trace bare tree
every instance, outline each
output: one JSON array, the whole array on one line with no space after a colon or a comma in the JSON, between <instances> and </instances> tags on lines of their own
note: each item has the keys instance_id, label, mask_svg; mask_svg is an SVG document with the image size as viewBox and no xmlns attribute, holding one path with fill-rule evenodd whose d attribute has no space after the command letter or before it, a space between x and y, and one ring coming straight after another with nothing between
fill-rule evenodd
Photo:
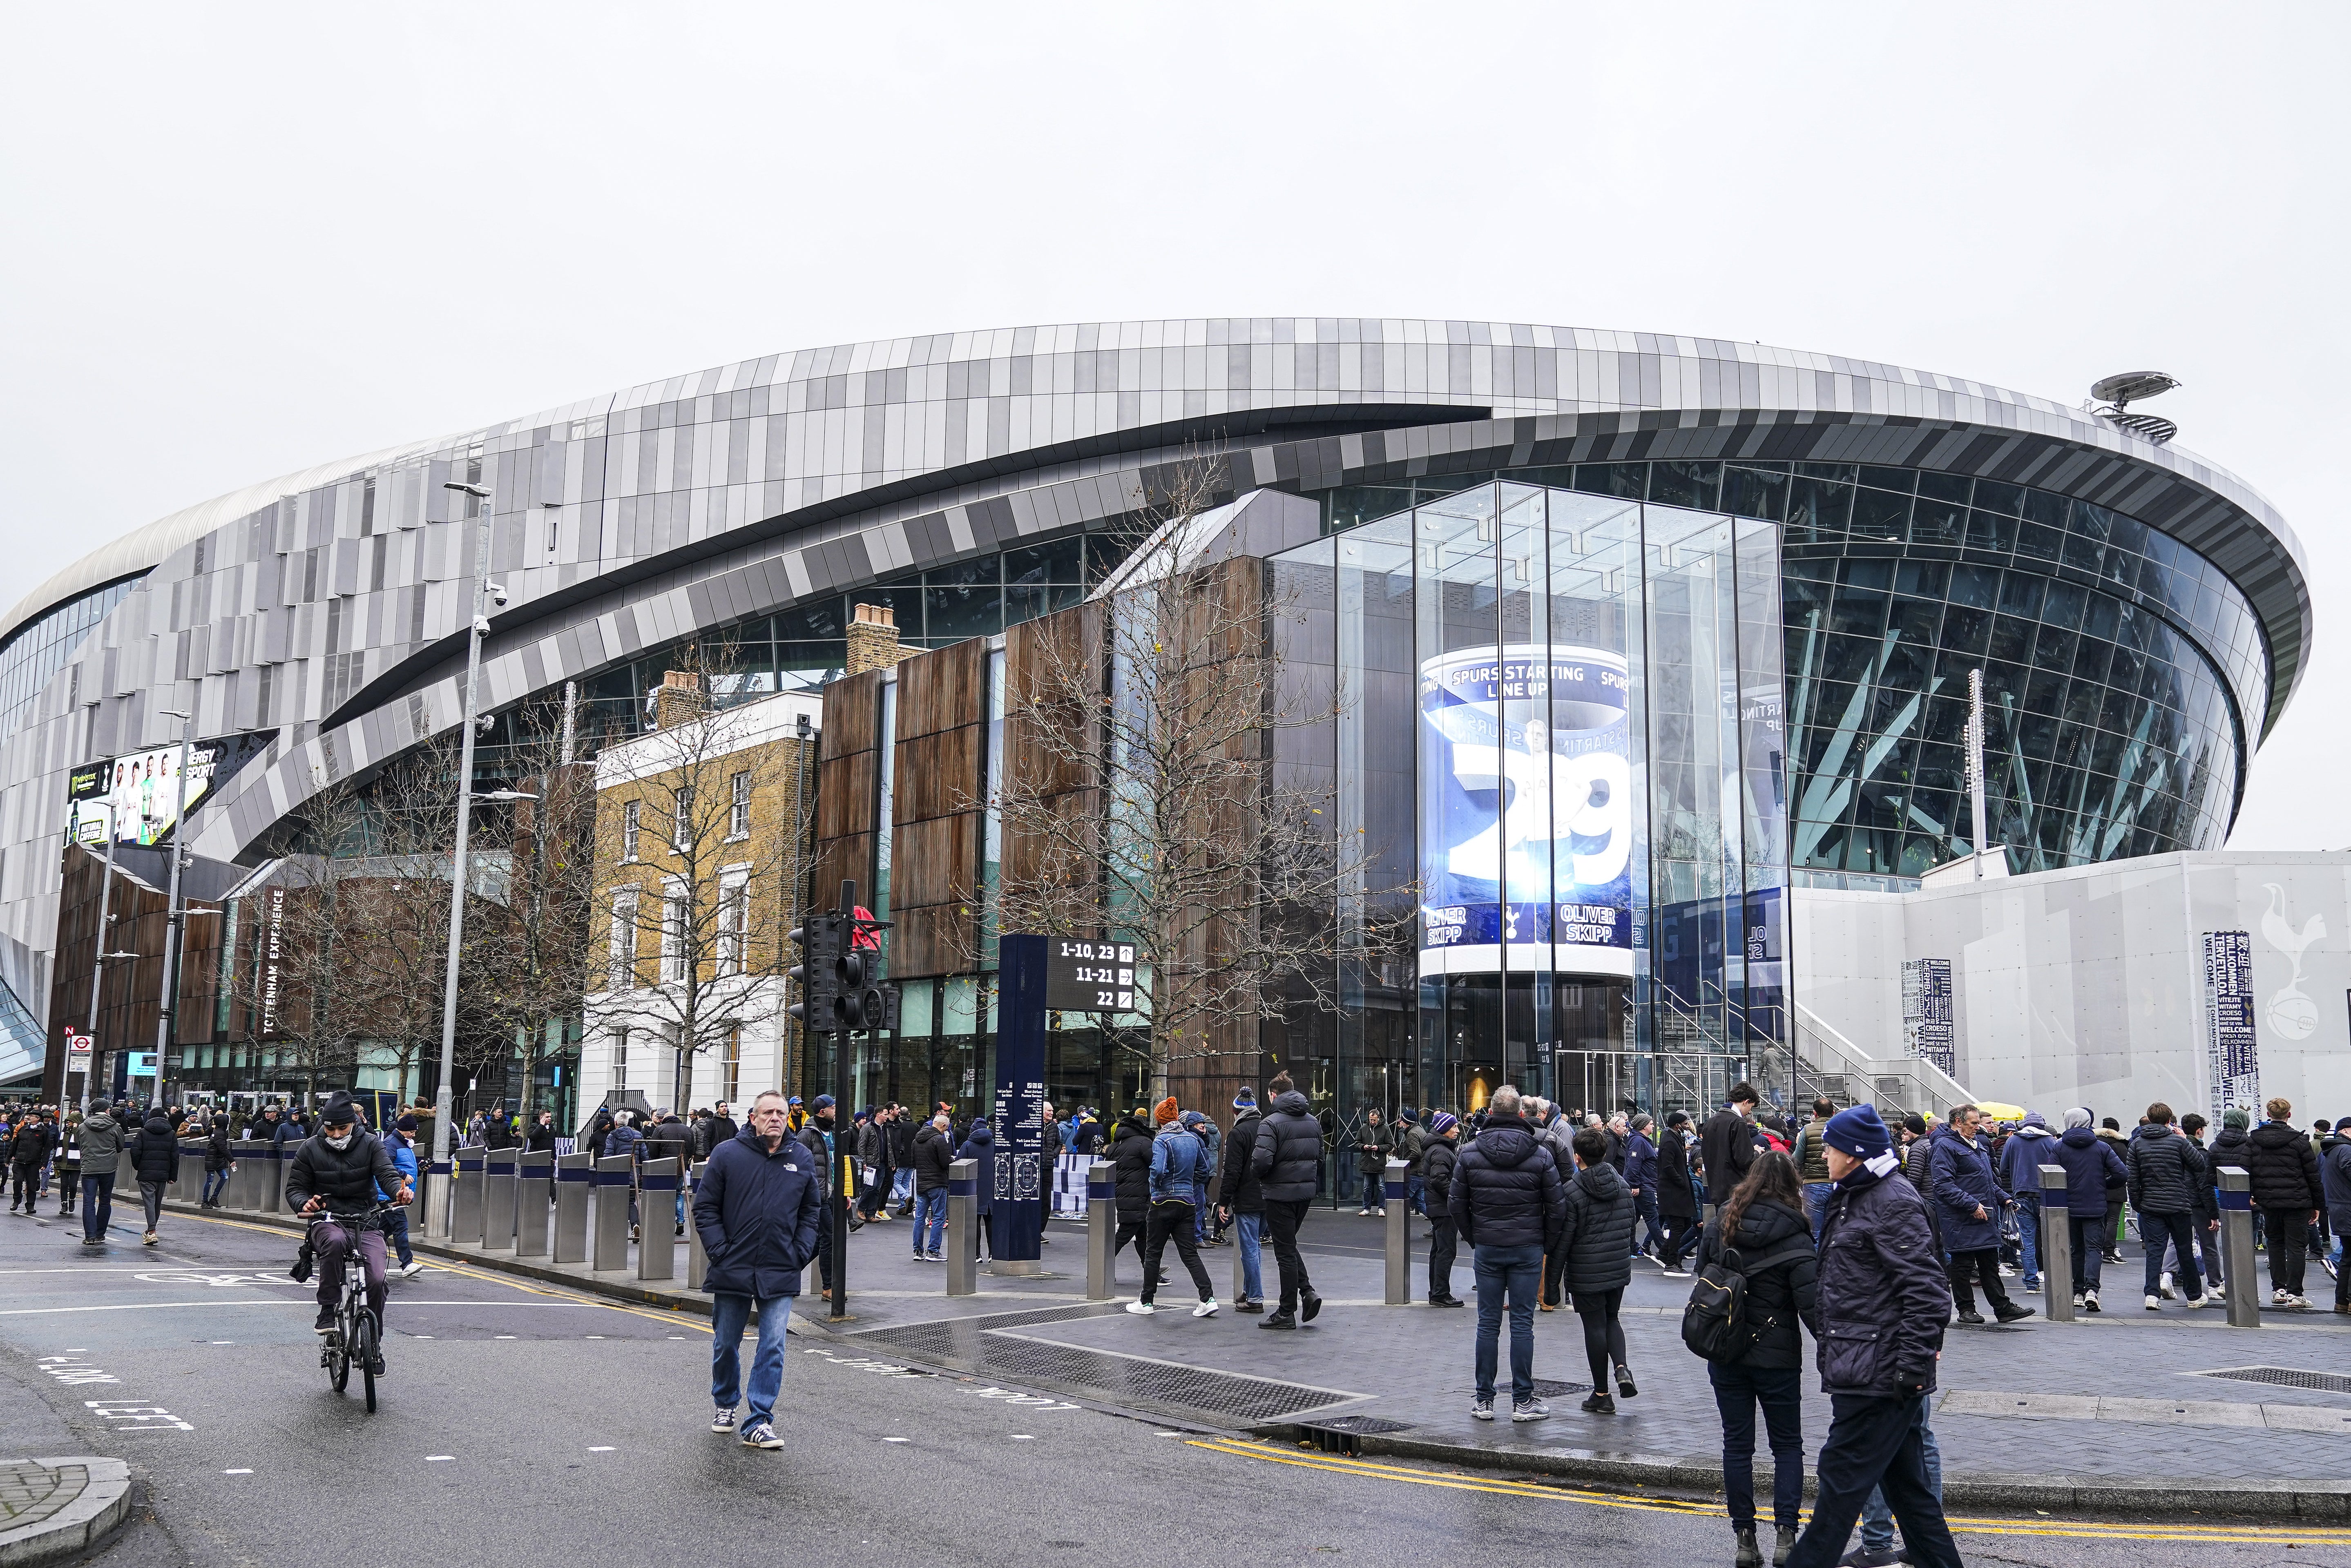
<instances>
[{"instance_id":1,"label":"bare tree","mask_svg":"<svg viewBox=\"0 0 2351 1568\"><path fill-rule=\"evenodd\" d=\"M672 1086L654 1098L664 1101L689 1081L689 1062L720 1051L754 1013L780 1007L776 988L761 982L787 968L787 933L799 910L808 856L809 808L790 727L783 727L777 704L725 702L744 685L731 645L708 643L685 648L671 681L657 694L655 730L606 750L599 761L594 848L588 876L590 917L586 1024L606 1037L623 1030L666 1050Z\"/></svg>"},{"instance_id":2,"label":"bare tree","mask_svg":"<svg viewBox=\"0 0 2351 1568\"><path fill-rule=\"evenodd\" d=\"M1237 1071L1258 1052L1258 1026L1301 1005L1335 1010L1340 967L1395 940L1411 919L1334 918L1375 858L1375 846L1339 841L1332 789L1275 765L1280 735L1331 724L1351 695L1311 682L1291 652L1306 623L1295 589L1220 534L1211 507L1229 489L1221 455L1196 451L1157 473L1155 492L1132 520L1125 561L1088 603L1019 628L1008 665L1006 770L998 789L1005 851L998 927L1134 943L1144 961L1134 1008L1141 1028L1111 1031L1123 1050L1146 1059L1155 1099L1176 1079Z\"/></svg>"}]
</instances>

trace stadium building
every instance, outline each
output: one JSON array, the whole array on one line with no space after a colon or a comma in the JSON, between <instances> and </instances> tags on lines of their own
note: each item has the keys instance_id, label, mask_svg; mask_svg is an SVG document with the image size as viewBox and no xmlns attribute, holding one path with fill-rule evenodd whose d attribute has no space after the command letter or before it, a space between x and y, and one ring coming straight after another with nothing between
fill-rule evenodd
<instances>
[{"instance_id":1,"label":"stadium building","mask_svg":"<svg viewBox=\"0 0 2351 1568\"><path fill-rule=\"evenodd\" d=\"M1750 1068L1788 1084L1809 1028L1799 987L1808 894L1908 898L1933 869L1975 852L1963 756L1971 672L1982 672L1989 851L2011 878L2220 849L2240 806L2252 757L2297 686L2313 627L2302 547L2248 484L2169 444L2160 423L1876 362L1710 340L1493 322L1265 318L1087 324L944 334L773 354L285 476L169 517L102 547L26 595L0 625L0 977L16 1077L56 1047L59 856L78 796L107 792L119 842L150 843L171 828L157 765L190 709L211 759L183 837L207 861L252 864L276 852L306 798L458 724L476 530L459 480L490 491L493 574L507 592L483 649L489 775L522 710L572 692L585 745L637 731L681 644L720 632L741 659L730 698L822 685L843 670L855 604L883 606L915 650L981 640L1082 601L1118 563L1111 548L1166 466L1213 448L1275 566L1324 604L1318 662L1364 677L1352 723L1322 738L1343 811L1397 847L1391 887L1418 887L1418 956L1286 1055L1311 1058L1334 1104L1470 1103L1505 1075L1583 1104L1708 1092L1714 1075ZM920 1081L877 1063L875 1092L956 1093L955 1030L985 1058L984 979L931 977ZM1107 1094L1101 1063L1070 1071L1062 1097ZM1834 1048L1893 1059L1903 1041Z\"/></svg>"}]
</instances>

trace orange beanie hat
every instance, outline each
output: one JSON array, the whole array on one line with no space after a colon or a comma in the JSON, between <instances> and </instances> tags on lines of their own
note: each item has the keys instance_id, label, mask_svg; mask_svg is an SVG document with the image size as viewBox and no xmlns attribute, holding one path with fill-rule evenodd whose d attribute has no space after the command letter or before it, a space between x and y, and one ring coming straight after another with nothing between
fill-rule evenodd
<instances>
[{"instance_id":1,"label":"orange beanie hat","mask_svg":"<svg viewBox=\"0 0 2351 1568\"><path fill-rule=\"evenodd\" d=\"M1180 1113L1176 1100L1171 1095L1158 1103L1154 1112L1154 1126L1159 1126L1176 1120Z\"/></svg>"}]
</instances>

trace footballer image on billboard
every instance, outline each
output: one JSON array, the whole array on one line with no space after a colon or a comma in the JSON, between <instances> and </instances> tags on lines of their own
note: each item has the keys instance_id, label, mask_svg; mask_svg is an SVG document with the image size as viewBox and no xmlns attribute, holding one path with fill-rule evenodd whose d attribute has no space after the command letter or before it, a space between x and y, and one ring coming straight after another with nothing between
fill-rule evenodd
<instances>
[{"instance_id":1,"label":"footballer image on billboard","mask_svg":"<svg viewBox=\"0 0 2351 1568\"><path fill-rule=\"evenodd\" d=\"M169 840L181 811L180 747L174 743L75 768L69 776L68 836L72 841L100 842L110 827L117 845L152 846ZM193 810L276 737L273 729L200 741L191 747L184 805Z\"/></svg>"},{"instance_id":2,"label":"footballer image on billboard","mask_svg":"<svg viewBox=\"0 0 2351 1568\"><path fill-rule=\"evenodd\" d=\"M1510 968L1627 977L1632 971L1631 859L1635 831L1625 661L1619 653L1595 648L1510 644L1437 655L1421 663L1419 684L1423 972L1467 974Z\"/></svg>"}]
</instances>

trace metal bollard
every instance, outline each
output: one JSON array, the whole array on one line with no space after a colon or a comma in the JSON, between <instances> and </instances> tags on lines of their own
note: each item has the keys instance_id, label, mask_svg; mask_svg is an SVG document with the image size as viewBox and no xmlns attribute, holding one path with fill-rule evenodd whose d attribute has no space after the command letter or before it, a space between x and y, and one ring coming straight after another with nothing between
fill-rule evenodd
<instances>
[{"instance_id":1,"label":"metal bollard","mask_svg":"<svg viewBox=\"0 0 2351 1568\"><path fill-rule=\"evenodd\" d=\"M680 1182L680 1161L674 1157L645 1161L639 1173L642 1196L637 1277L641 1281L669 1281L675 1277L674 1253L676 1197Z\"/></svg>"},{"instance_id":2,"label":"metal bollard","mask_svg":"<svg viewBox=\"0 0 2351 1568\"><path fill-rule=\"evenodd\" d=\"M517 1162L516 1183L516 1218L514 1250L517 1257L537 1258L548 1255L549 1230L549 1204L554 1157L552 1151L523 1152Z\"/></svg>"},{"instance_id":3,"label":"metal bollard","mask_svg":"<svg viewBox=\"0 0 2351 1568\"><path fill-rule=\"evenodd\" d=\"M445 1240L450 1238L453 1169L449 1161L434 1162L428 1159L421 1167L422 1232L426 1239Z\"/></svg>"},{"instance_id":4,"label":"metal bollard","mask_svg":"<svg viewBox=\"0 0 2351 1568\"><path fill-rule=\"evenodd\" d=\"M271 1214L285 1213L284 1191L287 1170L295 1145L273 1141L269 1145L267 1155L263 1166L259 1212Z\"/></svg>"},{"instance_id":5,"label":"metal bollard","mask_svg":"<svg viewBox=\"0 0 2351 1568\"><path fill-rule=\"evenodd\" d=\"M976 1291L977 1178L977 1160L953 1160L949 1166L947 1232L946 1242L947 1276L946 1293L950 1297L972 1295Z\"/></svg>"},{"instance_id":6,"label":"metal bollard","mask_svg":"<svg viewBox=\"0 0 2351 1568\"><path fill-rule=\"evenodd\" d=\"M483 1239L484 1249L505 1252L512 1249L516 1222L516 1172L518 1150L508 1148L487 1151L485 1161Z\"/></svg>"},{"instance_id":7,"label":"metal bollard","mask_svg":"<svg viewBox=\"0 0 2351 1568\"><path fill-rule=\"evenodd\" d=\"M2075 1322L2077 1315L2074 1305L2069 1215L2067 1207L2068 1177L2064 1166L2044 1165L2038 1166L2042 1203L2040 1250L2045 1312L2053 1322Z\"/></svg>"},{"instance_id":8,"label":"metal bollard","mask_svg":"<svg viewBox=\"0 0 2351 1568\"><path fill-rule=\"evenodd\" d=\"M707 1255L694 1218L694 1195L697 1194L709 1165L705 1161L693 1166L689 1176L687 1215L688 1254L686 1285L689 1290L701 1291L706 1276Z\"/></svg>"},{"instance_id":9,"label":"metal bollard","mask_svg":"<svg viewBox=\"0 0 2351 1568\"><path fill-rule=\"evenodd\" d=\"M2225 1288L2228 1321L2231 1328L2259 1328L2261 1324L2260 1293L2252 1232L2252 1212L2249 1173L2238 1167L2222 1167L2219 1172L2219 1204L2222 1226L2223 1253L2229 1276Z\"/></svg>"},{"instance_id":10,"label":"metal bollard","mask_svg":"<svg viewBox=\"0 0 2351 1568\"><path fill-rule=\"evenodd\" d=\"M1085 1178L1088 1200L1086 1249L1087 1300L1110 1300L1115 1289L1115 1253L1113 1249L1116 1229L1114 1167L1110 1161L1096 1159L1089 1168Z\"/></svg>"},{"instance_id":11,"label":"metal bollard","mask_svg":"<svg viewBox=\"0 0 2351 1568\"><path fill-rule=\"evenodd\" d=\"M1409 1206L1405 1197L1407 1162L1392 1158L1387 1161L1383 1175L1383 1206L1385 1210L1385 1305L1403 1305L1411 1303L1411 1258L1408 1235Z\"/></svg>"},{"instance_id":12,"label":"metal bollard","mask_svg":"<svg viewBox=\"0 0 2351 1568\"><path fill-rule=\"evenodd\" d=\"M595 1155L584 1151L557 1157L554 1224L551 1243L551 1260L559 1264L585 1262L588 1258L588 1218Z\"/></svg>"},{"instance_id":13,"label":"metal bollard","mask_svg":"<svg viewBox=\"0 0 2351 1568\"><path fill-rule=\"evenodd\" d=\"M450 1239L460 1245L480 1245L484 1232L484 1193L486 1150L477 1145L460 1147L455 1153L456 1170L454 1177Z\"/></svg>"},{"instance_id":14,"label":"metal bollard","mask_svg":"<svg viewBox=\"0 0 2351 1568\"><path fill-rule=\"evenodd\" d=\"M252 1212L256 1208L262 1163L268 1145L259 1140L232 1140L230 1149L234 1167L225 1197L227 1207L241 1212Z\"/></svg>"},{"instance_id":15,"label":"metal bollard","mask_svg":"<svg viewBox=\"0 0 2351 1568\"><path fill-rule=\"evenodd\" d=\"M203 1143L191 1144L183 1142L178 1145L179 1156L174 1168L174 1174L167 1186L166 1197L171 1200L183 1203L194 1202L201 1195L205 1146ZM193 1195L191 1191L191 1174L194 1176Z\"/></svg>"},{"instance_id":16,"label":"metal bollard","mask_svg":"<svg viewBox=\"0 0 2351 1568\"><path fill-rule=\"evenodd\" d=\"M597 1159L594 1166L593 1270L602 1273L626 1270L630 1207L633 1161L626 1155Z\"/></svg>"}]
</instances>

